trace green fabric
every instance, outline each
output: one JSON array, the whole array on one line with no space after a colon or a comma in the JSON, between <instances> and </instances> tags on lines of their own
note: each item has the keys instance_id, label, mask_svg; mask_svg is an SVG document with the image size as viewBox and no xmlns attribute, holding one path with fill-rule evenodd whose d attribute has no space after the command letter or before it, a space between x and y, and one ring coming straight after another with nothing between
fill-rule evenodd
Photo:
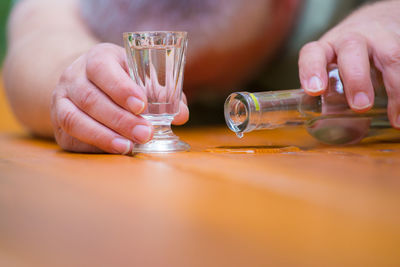
<instances>
[{"instance_id":1,"label":"green fabric","mask_svg":"<svg viewBox=\"0 0 400 267\"><path fill-rule=\"evenodd\" d=\"M8 16L9 11L11 6L12 0L1 0L0 3L0 62L2 62L3 61L6 49L6 23Z\"/></svg>"}]
</instances>

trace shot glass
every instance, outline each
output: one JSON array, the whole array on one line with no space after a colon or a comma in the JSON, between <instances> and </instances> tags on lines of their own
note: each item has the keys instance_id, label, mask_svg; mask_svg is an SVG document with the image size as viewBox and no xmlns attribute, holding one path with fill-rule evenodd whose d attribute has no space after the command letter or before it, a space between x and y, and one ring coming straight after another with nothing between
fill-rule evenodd
<instances>
[{"instance_id":1,"label":"shot glass","mask_svg":"<svg viewBox=\"0 0 400 267\"><path fill-rule=\"evenodd\" d=\"M182 90L187 42L187 32L163 31L150 31L148 32L125 32L123 36L130 76L133 80L146 94L148 103L147 108L140 115L152 123L154 130L154 135L152 140L145 144L135 144L132 153L163 153L183 151L187 151L191 148L188 144L180 140L171 130L171 124L174 118L179 112L180 102L182 98Z\"/></svg>"}]
</instances>

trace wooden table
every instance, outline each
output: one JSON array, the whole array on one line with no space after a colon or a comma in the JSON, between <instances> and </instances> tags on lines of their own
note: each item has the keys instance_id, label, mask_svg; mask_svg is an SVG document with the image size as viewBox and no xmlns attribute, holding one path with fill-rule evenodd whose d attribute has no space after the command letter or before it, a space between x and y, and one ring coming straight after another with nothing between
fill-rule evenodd
<instances>
[{"instance_id":1,"label":"wooden table","mask_svg":"<svg viewBox=\"0 0 400 267\"><path fill-rule=\"evenodd\" d=\"M301 128L285 129L252 133L240 140L223 126L176 129L177 134L192 145L192 152L161 155L140 155L133 156L76 154L63 152L54 142L31 138L20 129L3 127L0 133L0 266L395 266L400 264L400 142L395 140L383 141L368 138L363 144L347 147L335 147L318 144Z\"/></svg>"}]
</instances>

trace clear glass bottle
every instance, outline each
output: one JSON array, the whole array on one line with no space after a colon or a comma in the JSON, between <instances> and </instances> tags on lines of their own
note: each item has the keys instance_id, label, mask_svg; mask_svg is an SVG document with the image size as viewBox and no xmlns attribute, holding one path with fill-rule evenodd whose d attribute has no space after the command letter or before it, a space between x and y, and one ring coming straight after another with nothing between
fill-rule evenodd
<instances>
[{"instance_id":1,"label":"clear glass bottle","mask_svg":"<svg viewBox=\"0 0 400 267\"><path fill-rule=\"evenodd\" d=\"M244 133L256 130L272 129L280 127L304 125L309 133L321 142L331 144L354 144L366 137L371 129L391 127L387 114L387 97L380 74L375 69L371 68L371 75L375 91L374 107L366 113L357 113L351 110L347 103L345 91L336 66L331 66L329 73L329 86L322 96L309 96L301 89L252 93L246 92L236 92L229 95L224 106L225 119L229 128L236 133L238 137L242 137Z\"/></svg>"}]
</instances>

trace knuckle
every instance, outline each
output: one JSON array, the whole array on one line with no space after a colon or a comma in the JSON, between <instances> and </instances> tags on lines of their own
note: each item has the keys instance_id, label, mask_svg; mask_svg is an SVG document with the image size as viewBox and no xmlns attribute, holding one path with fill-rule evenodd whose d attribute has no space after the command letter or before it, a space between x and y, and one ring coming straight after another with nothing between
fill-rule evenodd
<instances>
[{"instance_id":1,"label":"knuckle","mask_svg":"<svg viewBox=\"0 0 400 267\"><path fill-rule=\"evenodd\" d=\"M65 70L61 75L58 82L60 83L64 83L68 81L69 79L68 75Z\"/></svg>"},{"instance_id":2,"label":"knuckle","mask_svg":"<svg viewBox=\"0 0 400 267\"><path fill-rule=\"evenodd\" d=\"M88 51L87 56L88 54L88 58L96 58L100 57L106 53L110 53L111 52L115 49L115 45L114 44L106 43L101 43L96 45Z\"/></svg>"},{"instance_id":3,"label":"knuckle","mask_svg":"<svg viewBox=\"0 0 400 267\"><path fill-rule=\"evenodd\" d=\"M385 67L400 66L400 45L393 45L384 51L380 56L381 62Z\"/></svg>"},{"instance_id":4,"label":"knuckle","mask_svg":"<svg viewBox=\"0 0 400 267\"><path fill-rule=\"evenodd\" d=\"M400 90L397 90L390 86L389 85L386 89L386 90L388 97L388 106L394 106L398 105L400 109Z\"/></svg>"},{"instance_id":5,"label":"knuckle","mask_svg":"<svg viewBox=\"0 0 400 267\"><path fill-rule=\"evenodd\" d=\"M72 75L71 66L67 67L61 75L59 79L59 83L66 83L70 81L73 77Z\"/></svg>"},{"instance_id":6,"label":"knuckle","mask_svg":"<svg viewBox=\"0 0 400 267\"><path fill-rule=\"evenodd\" d=\"M301 50L300 53L298 60L298 64L300 73L305 72L303 71L310 72L320 72L322 68L325 68L326 62L326 55L324 47L324 44L319 41L315 41L305 45Z\"/></svg>"},{"instance_id":7,"label":"knuckle","mask_svg":"<svg viewBox=\"0 0 400 267\"><path fill-rule=\"evenodd\" d=\"M302 47L299 53L299 58L298 60L299 64L306 61L310 58L310 55L315 54L316 50L318 53L321 49L321 46L318 41L314 41L306 44Z\"/></svg>"},{"instance_id":8,"label":"knuckle","mask_svg":"<svg viewBox=\"0 0 400 267\"><path fill-rule=\"evenodd\" d=\"M365 37L358 33L345 33L340 39L338 43L338 46L341 47L351 47L358 46L367 42Z\"/></svg>"},{"instance_id":9,"label":"knuckle","mask_svg":"<svg viewBox=\"0 0 400 267\"><path fill-rule=\"evenodd\" d=\"M61 84L66 83L68 83L74 80L76 77L81 71L84 65L84 54L73 61L61 74L58 82Z\"/></svg>"},{"instance_id":10,"label":"knuckle","mask_svg":"<svg viewBox=\"0 0 400 267\"><path fill-rule=\"evenodd\" d=\"M312 41L314 42L310 42L306 44L301 48L300 53L301 54L305 53L309 51L312 51L316 49L319 49L321 46L319 42L320 41Z\"/></svg>"},{"instance_id":11,"label":"knuckle","mask_svg":"<svg viewBox=\"0 0 400 267\"><path fill-rule=\"evenodd\" d=\"M92 77L98 74L104 67L105 63L102 57L102 55L97 55L95 54L97 53L92 51L90 56L88 56L86 66L86 72L89 77Z\"/></svg>"},{"instance_id":12,"label":"knuckle","mask_svg":"<svg viewBox=\"0 0 400 267\"><path fill-rule=\"evenodd\" d=\"M76 115L74 112L70 111L63 111L59 113L58 118L58 123L63 130L68 133L71 133L73 129L76 122Z\"/></svg>"},{"instance_id":13,"label":"knuckle","mask_svg":"<svg viewBox=\"0 0 400 267\"><path fill-rule=\"evenodd\" d=\"M60 101L64 96L64 91L62 87L58 85L53 91L51 95L50 104L50 113L51 121L54 127L58 126L58 117L60 106Z\"/></svg>"},{"instance_id":14,"label":"knuckle","mask_svg":"<svg viewBox=\"0 0 400 267\"><path fill-rule=\"evenodd\" d=\"M58 127L55 131L55 138L56 142L63 150L67 150L71 149L71 143L69 142L72 138L69 136L64 132L63 131L61 127Z\"/></svg>"},{"instance_id":15,"label":"knuckle","mask_svg":"<svg viewBox=\"0 0 400 267\"><path fill-rule=\"evenodd\" d=\"M60 141L63 134L63 131L61 127L62 126L59 126L57 122L52 121L53 125L53 133L56 141L59 145L59 139Z\"/></svg>"},{"instance_id":16,"label":"knuckle","mask_svg":"<svg viewBox=\"0 0 400 267\"><path fill-rule=\"evenodd\" d=\"M97 102L98 100L98 96L96 91L88 89L84 90L80 90L82 91L80 95L77 100L77 105L83 110L87 111L91 109Z\"/></svg>"},{"instance_id":17,"label":"knuckle","mask_svg":"<svg viewBox=\"0 0 400 267\"><path fill-rule=\"evenodd\" d=\"M86 61L86 69L88 76L92 77L102 70L102 69L107 63L106 61L111 59L118 52L122 52L117 48L121 48L114 44L106 43L102 43L95 46L90 50L87 52Z\"/></svg>"},{"instance_id":18,"label":"knuckle","mask_svg":"<svg viewBox=\"0 0 400 267\"><path fill-rule=\"evenodd\" d=\"M50 104L51 110L55 109L59 93L58 90L59 92L58 86L52 91Z\"/></svg>"},{"instance_id":19,"label":"knuckle","mask_svg":"<svg viewBox=\"0 0 400 267\"><path fill-rule=\"evenodd\" d=\"M127 124L128 126L128 121L125 114L121 112L116 112L113 116L112 118L112 122L115 128L120 130L126 128Z\"/></svg>"},{"instance_id":20,"label":"knuckle","mask_svg":"<svg viewBox=\"0 0 400 267\"><path fill-rule=\"evenodd\" d=\"M53 126L53 128L57 126L57 110L56 101L53 101L52 99L51 103L50 112L50 116L51 122Z\"/></svg>"}]
</instances>

